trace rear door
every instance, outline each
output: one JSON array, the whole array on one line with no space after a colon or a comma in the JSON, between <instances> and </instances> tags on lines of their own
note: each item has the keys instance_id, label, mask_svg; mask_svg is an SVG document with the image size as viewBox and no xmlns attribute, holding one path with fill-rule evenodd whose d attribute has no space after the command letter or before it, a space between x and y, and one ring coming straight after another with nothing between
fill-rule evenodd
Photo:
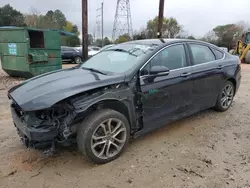
<instances>
[{"instance_id":1,"label":"rear door","mask_svg":"<svg viewBox=\"0 0 250 188\"><path fill-rule=\"evenodd\" d=\"M200 43L188 43L191 58L192 68L192 73L191 78L194 82L192 83L194 84L192 92L193 100L193 110L198 111L206 109L214 106L219 92L222 87L223 81L223 63L222 59L224 58L224 53L215 49L214 49L207 45Z\"/></svg>"},{"instance_id":2,"label":"rear door","mask_svg":"<svg viewBox=\"0 0 250 188\"><path fill-rule=\"evenodd\" d=\"M167 123L180 118L190 111L189 109L192 104L192 99L191 95L192 87L193 86L189 76L191 72L191 68L189 65L189 60L186 45L184 44L176 44L165 48L154 56L141 70L140 82L142 95L143 111L143 117L144 129L146 132L156 128L164 125ZM155 66L163 66L168 67L170 71L168 75L161 76L157 77L150 77L149 70Z\"/></svg>"}]
</instances>

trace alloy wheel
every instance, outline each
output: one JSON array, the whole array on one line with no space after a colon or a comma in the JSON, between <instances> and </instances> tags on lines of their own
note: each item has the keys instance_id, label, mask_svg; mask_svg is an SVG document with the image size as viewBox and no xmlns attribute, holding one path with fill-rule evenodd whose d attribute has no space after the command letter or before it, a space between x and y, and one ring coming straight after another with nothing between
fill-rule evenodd
<instances>
[{"instance_id":1,"label":"alloy wheel","mask_svg":"<svg viewBox=\"0 0 250 188\"><path fill-rule=\"evenodd\" d=\"M227 84L224 88L222 92L221 102L221 106L225 109L229 107L232 103L234 95L234 90L232 85L231 84Z\"/></svg>"},{"instance_id":2,"label":"alloy wheel","mask_svg":"<svg viewBox=\"0 0 250 188\"><path fill-rule=\"evenodd\" d=\"M126 141L127 135L127 133L125 125L122 121L114 118L110 118L102 122L95 130L92 136L91 141L91 149L94 155L99 158L102 159L108 159L113 157L117 155L122 149Z\"/></svg>"},{"instance_id":3,"label":"alloy wheel","mask_svg":"<svg viewBox=\"0 0 250 188\"><path fill-rule=\"evenodd\" d=\"M82 63L81 62L81 58L80 57L76 57L75 59L75 63L78 64Z\"/></svg>"}]
</instances>

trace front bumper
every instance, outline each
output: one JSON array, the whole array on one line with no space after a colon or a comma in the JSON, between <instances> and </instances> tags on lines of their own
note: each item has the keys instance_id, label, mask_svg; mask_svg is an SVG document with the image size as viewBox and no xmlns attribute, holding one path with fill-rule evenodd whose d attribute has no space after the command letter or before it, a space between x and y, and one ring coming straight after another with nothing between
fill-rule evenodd
<instances>
[{"instance_id":1,"label":"front bumper","mask_svg":"<svg viewBox=\"0 0 250 188\"><path fill-rule=\"evenodd\" d=\"M48 148L52 146L57 135L58 135L58 131L56 127L50 128L38 128L27 125L27 123L25 122L23 117L19 116L16 109L13 107L11 107L11 112L14 124L17 129L17 130L22 142L26 147L38 149L44 149Z\"/></svg>"}]
</instances>

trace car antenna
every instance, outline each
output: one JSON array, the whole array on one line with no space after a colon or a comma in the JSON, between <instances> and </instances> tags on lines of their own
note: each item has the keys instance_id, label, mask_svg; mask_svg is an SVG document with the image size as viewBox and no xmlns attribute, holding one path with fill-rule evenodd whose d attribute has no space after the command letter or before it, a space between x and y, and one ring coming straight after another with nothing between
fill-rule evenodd
<instances>
[{"instance_id":1,"label":"car antenna","mask_svg":"<svg viewBox=\"0 0 250 188\"><path fill-rule=\"evenodd\" d=\"M165 43L164 39L160 38L158 39L163 43Z\"/></svg>"}]
</instances>

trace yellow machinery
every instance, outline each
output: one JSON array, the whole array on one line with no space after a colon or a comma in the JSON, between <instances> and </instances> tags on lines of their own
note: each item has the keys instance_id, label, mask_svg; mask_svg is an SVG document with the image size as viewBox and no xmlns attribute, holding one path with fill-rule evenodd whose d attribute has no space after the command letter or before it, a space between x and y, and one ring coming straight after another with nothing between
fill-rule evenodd
<instances>
[{"instance_id":1,"label":"yellow machinery","mask_svg":"<svg viewBox=\"0 0 250 188\"><path fill-rule=\"evenodd\" d=\"M249 52L250 48L250 32L247 32L243 34L241 40L237 41L237 43L235 49L236 50L231 51L232 54L237 55L239 56L242 63L245 63L250 64L250 50Z\"/></svg>"}]
</instances>

